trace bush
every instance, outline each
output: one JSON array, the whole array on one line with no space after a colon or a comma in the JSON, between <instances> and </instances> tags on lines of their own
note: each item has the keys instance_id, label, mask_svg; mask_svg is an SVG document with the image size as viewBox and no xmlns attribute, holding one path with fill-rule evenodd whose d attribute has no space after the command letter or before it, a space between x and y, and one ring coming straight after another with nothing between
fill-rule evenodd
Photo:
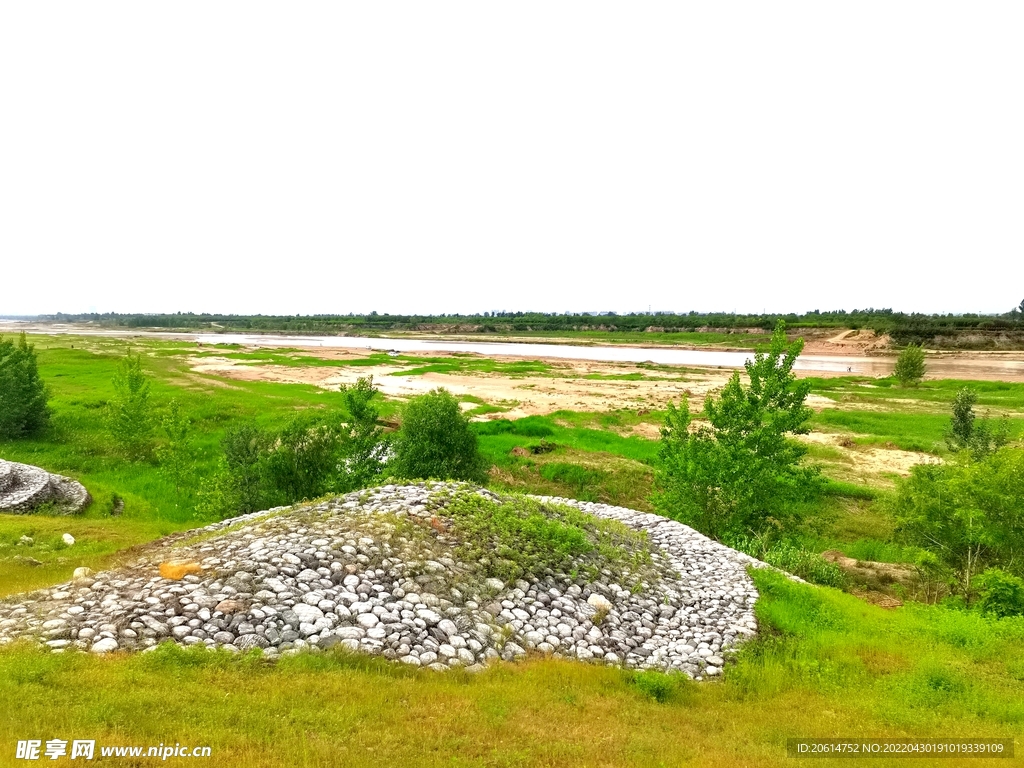
<instances>
[{"instance_id":1,"label":"bush","mask_svg":"<svg viewBox=\"0 0 1024 768\"><path fill-rule=\"evenodd\" d=\"M257 511L270 505L267 485L265 460L273 443L273 437L252 423L243 423L227 431L221 443L225 462L225 480L221 483L211 481L204 489L211 513L219 506L231 508L241 513Z\"/></svg>"},{"instance_id":2,"label":"bush","mask_svg":"<svg viewBox=\"0 0 1024 768\"><path fill-rule=\"evenodd\" d=\"M925 355L923 350L920 346L913 344L908 344L900 354L894 368L894 374L903 387L917 386L923 378L925 373Z\"/></svg>"},{"instance_id":3,"label":"bush","mask_svg":"<svg viewBox=\"0 0 1024 768\"><path fill-rule=\"evenodd\" d=\"M48 392L38 374L36 354L33 346L27 343L26 335L22 332L18 344L0 337L0 438L15 438L36 433L46 425L49 415L47 403Z\"/></svg>"},{"instance_id":4,"label":"bush","mask_svg":"<svg viewBox=\"0 0 1024 768\"><path fill-rule=\"evenodd\" d=\"M951 420L946 435L947 446L952 452L970 451L975 458L982 458L1008 443L1009 434L1008 422L1005 418L993 425L988 419L977 420L973 408L977 400L977 393L969 387L964 387L957 391L953 402Z\"/></svg>"},{"instance_id":5,"label":"bush","mask_svg":"<svg viewBox=\"0 0 1024 768\"><path fill-rule=\"evenodd\" d=\"M389 449L388 443L383 434L383 430L378 424L379 412L374 401L380 392L374 386L371 377L359 378L356 384L342 387L341 393L349 414L349 423L342 440L341 453L343 461L338 491L351 491L369 486L382 474Z\"/></svg>"},{"instance_id":6,"label":"bush","mask_svg":"<svg viewBox=\"0 0 1024 768\"><path fill-rule=\"evenodd\" d=\"M151 449L150 440L152 428L152 421L149 402L150 384L142 368L140 355L132 356L129 352L119 363L117 372L113 378L114 397L108 406L108 428L115 442L117 450L129 459L138 459L146 457Z\"/></svg>"},{"instance_id":7,"label":"bush","mask_svg":"<svg viewBox=\"0 0 1024 768\"><path fill-rule=\"evenodd\" d=\"M977 603L978 608L984 613L1001 617L1024 615L1024 580L997 568L989 568L976 579L980 597Z\"/></svg>"},{"instance_id":8,"label":"bush","mask_svg":"<svg viewBox=\"0 0 1024 768\"><path fill-rule=\"evenodd\" d=\"M405 478L425 478L482 482L486 477L484 463L478 451L477 438L470 428L468 418L462 413L458 401L445 389L437 389L429 393L412 399L403 411L401 427L394 445L394 457L389 466L393 476Z\"/></svg>"},{"instance_id":9,"label":"bush","mask_svg":"<svg viewBox=\"0 0 1024 768\"><path fill-rule=\"evenodd\" d=\"M267 457L265 474L279 501L286 504L305 499L315 498L331 491L336 486L342 436L337 424L325 418L303 414L297 417L279 434L276 447Z\"/></svg>"},{"instance_id":10,"label":"bush","mask_svg":"<svg viewBox=\"0 0 1024 768\"><path fill-rule=\"evenodd\" d=\"M975 594L973 578L988 567L1000 567L1018 569L1024 556L1024 518L1019 511L1024 508L1024 451L1005 448L979 460L968 457L942 465L918 465L912 469L910 477L897 482L897 491L891 502L893 516L897 524L897 534L904 542L928 550L962 597L969 602Z\"/></svg>"}]
</instances>

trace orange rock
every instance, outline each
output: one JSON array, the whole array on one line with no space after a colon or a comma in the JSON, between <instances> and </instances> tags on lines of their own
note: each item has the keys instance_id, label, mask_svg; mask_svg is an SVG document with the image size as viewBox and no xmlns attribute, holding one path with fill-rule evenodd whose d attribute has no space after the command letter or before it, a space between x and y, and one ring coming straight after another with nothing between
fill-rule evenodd
<instances>
[{"instance_id":1,"label":"orange rock","mask_svg":"<svg viewBox=\"0 0 1024 768\"><path fill-rule=\"evenodd\" d=\"M171 560L163 562L159 566L159 572L162 578L177 580L181 580L184 576L201 572L202 568L199 564L193 561L183 560Z\"/></svg>"}]
</instances>

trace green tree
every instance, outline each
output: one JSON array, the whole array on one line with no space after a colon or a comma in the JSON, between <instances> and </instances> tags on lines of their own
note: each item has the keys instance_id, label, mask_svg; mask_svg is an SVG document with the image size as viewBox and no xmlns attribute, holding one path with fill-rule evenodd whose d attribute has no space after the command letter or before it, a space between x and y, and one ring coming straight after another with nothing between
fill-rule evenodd
<instances>
[{"instance_id":1,"label":"green tree","mask_svg":"<svg viewBox=\"0 0 1024 768\"><path fill-rule=\"evenodd\" d=\"M297 417L279 434L276 445L266 458L266 476L278 499L284 503L290 503L323 495L333 489L337 480L342 434L336 423L324 417L302 414Z\"/></svg>"},{"instance_id":2,"label":"green tree","mask_svg":"<svg viewBox=\"0 0 1024 768\"><path fill-rule=\"evenodd\" d=\"M801 501L818 490L817 471L799 464L807 449L788 435L807 433L811 410L804 405L811 384L797 380L791 370L804 345L801 339L788 345L783 322L778 323L767 352L759 352L745 366L750 384L744 385L737 371L718 396L705 398L703 414L706 423L695 428L686 400L677 408L669 404L657 473L655 503L660 512L720 540L754 536L770 538L792 529L799 520Z\"/></svg>"},{"instance_id":3,"label":"green tree","mask_svg":"<svg viewBox=\"0 0 1024 768\"><path fill-rule=\"evenodd\" d=\"M157 458L162 468L174 485L176 497L180 500L183 495L188 495L195 469L195 456L191 422L183 412L177 400L172 400L169 405L167 411L160 420L160 426L165 441L157 450Z\"/></svg>"},{"instance_id":4,"label":"green tree","mask_svg":"<svg viewBox=\"0 0 1024 768\"><path fill-rule=\"evenodd\" d=\"M148 455L151 447L150 443L153 425L150 404L150 383L142 368L141 355L132 356L130 351L120 360L117 371L112 380L115 395L108 405L107 417L109 430L117 446L117 450L130 459L140 459Z\"/></svg>"},{"instance_id":5,"label":"green tree","mask_svg":"<svg viewBox=\"0 0 1024 768\"><path fill-rule=\"evenodd\" d=\"M973 407L977 401L977 393L969 387L964 387L957 391L953 402L951 420L946 436L947 447L953 452L970 451L976 458L980 458L1000 448L1008 442L1009 434L1008 422L1004 419L995 424L987 419L977 419Z\"/></svg>"},{"instance_id":6,"label":"green tree","mask_svg":"<svg viewBox=\"0 0 1024 768\"><path fill-rule=\"evenodd\" d=\"M338 490L347 491L363 488L372 484L382 473L389 448L382 429L378 424L379 412L375 402L380 392L373 385L372 376L357 379L356 384L342 387L341 393L349 415L349 421L341 444L342 474Z\"/></svg>"},{"instance_id":7,"label":"green tree","mask_svg":"<svg viewBox=\"0 0 1024 768\"><path fill-rule=\"evenodd\" d=\"M918 465L913 468L910 477L898 482L896 495L891 503L898 537L905 542L928 550L936 557L951 586L969 602L974 595L974 577L988 567L1000 567L1019 575L1024 565L1024 472L1024 451L1005 448L977 460L967 457L942 465Z\"/></svg>"},{"instance_id":8,"label":"green tree","mask_svg":"<svg viewBox=\"0 0 1024 768\"><path fill-rule=\"evenodd\" d=\"M37 433L46 425L49 417L48 392L39 375L34 346L28 344L26 336L23 332L17 344L0 337L0 438L14 438Z\"/></svg>"},{"instance_id":9,"label":"green tree","mask_svg":"<svg viewBox=\"0 0 1024 768\"><path fill-rule=\"evenodd\" d=\"M926 370L925 361L925 354L921 346L909 343L902 351L898 357L894 369L894 374L902 386L906 387L917 386L923 378Z\"/></svg>"},{"instance_id":10,"label":"green tree","mask_svg":"<svg viewBox=\"0 0 1024 768\"><path fill-rule=\"evenodd\" d=\"M212 486L208 495L219 502L221 497L226 498L226 505L242 513L256 512L270 505L266 463L273 441L272 436L251 422L245 422L227 430L221 443L224 454L226 491Z\"/></svg>"},{"instance_id":11,"label":"green tree","mask_svg":"<svg viewBox=\"0 0 1024 768\"><path fill-rule=\"evenodd\" d=\"M423 478L460 480L482 482L486 477L485 465L478 451L477 437L470 427L468 419L462 412L458 402L449 392L441 388L412 399L403 410L401 427L394 445L394 457L389 467L393 475L404 478Z\"/></svg>"}]
</instances>

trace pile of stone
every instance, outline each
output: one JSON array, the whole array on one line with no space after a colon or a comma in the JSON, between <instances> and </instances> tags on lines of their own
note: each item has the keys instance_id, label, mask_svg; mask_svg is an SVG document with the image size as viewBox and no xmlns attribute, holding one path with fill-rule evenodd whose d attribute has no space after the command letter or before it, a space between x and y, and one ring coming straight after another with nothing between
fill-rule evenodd
<instances>
[{"instance_id":1,"label":"pile of stone","mask_svg":"<svg viewBox=\"0 0 1024 768\"><path fill-rule=\"evenodd\" d=\"M606 505L559 499L540 499L541 503L570 505L597 518L611 518L646 534L652 557L643 579L620 584L622 573L611 567L589 575L545 572L509 583L485 574L480 564L460 561L445 510L453 494L478 493L504 503L490 491L457 484L424 483L405 486L384 486L316 504L258 512L159 541L130 567L97 575L80 568L73 582L0 602L0 645L27 638L55 650L80 649L99 653L150 649L165 641L237 651L259 649L268 657L341 647L435 670L462 667L477 671L494 659L514 660L537 653L641 669L678 670L698 679L719 674L731 650L757 630L752 608L758 595L746 568L763 564L663 517Z\"/></svg>"},{"instance_id":2,"label":"pile of stone","mask_svg":"<svg viewBox=\"0 0 1024 768\"><path fill-rule=\"evenodd\" d=\"M88 491L78 482L70 478L50 473L38 467L0 459L0 513L17 514L32 513L45 506L50 511L60 514L78 514L92 501Z\"/></svg>"}]
</instances>

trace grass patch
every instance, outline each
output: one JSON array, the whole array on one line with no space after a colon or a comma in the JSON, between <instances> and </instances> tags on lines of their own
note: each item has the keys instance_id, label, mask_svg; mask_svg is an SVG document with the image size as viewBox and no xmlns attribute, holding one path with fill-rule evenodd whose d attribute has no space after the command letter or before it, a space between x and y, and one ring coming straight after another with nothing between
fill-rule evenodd
<instances>
[{"instance_id":1,"label":"grass patch","mask_svg":"<svg viewBox=\"0 0 1024 768\"><path fill-rule=\"evenodd\" d=\"M645 534L631 529L616 521L596 518L573 507L541 502L516 494L496 500L473 492L461 492L454 495L445 505L444 515L451 520L460 544L457 551L463 561L483 565L487 574L509 583L525 576L541 578L552 573L581 574L592 580L604 569L613 569L619 579L632 583L650 559L650 548Z\"/></svg>"},{"instance_id":2,"label":"grass patch","mask_svg":"<svg viewBox=\"0 0 1024 768\"><path fill-rule=\"evenodd\" d=\"M816 413L811 420L812 425L823 431L845 430L864 437L857 442L878 443L890 443L902 450L938 453L945 452L944 435L949 425L950 418L948 414L941 414L864 411L847 411L830 408Z\"/></svg>"}]
</instances>

